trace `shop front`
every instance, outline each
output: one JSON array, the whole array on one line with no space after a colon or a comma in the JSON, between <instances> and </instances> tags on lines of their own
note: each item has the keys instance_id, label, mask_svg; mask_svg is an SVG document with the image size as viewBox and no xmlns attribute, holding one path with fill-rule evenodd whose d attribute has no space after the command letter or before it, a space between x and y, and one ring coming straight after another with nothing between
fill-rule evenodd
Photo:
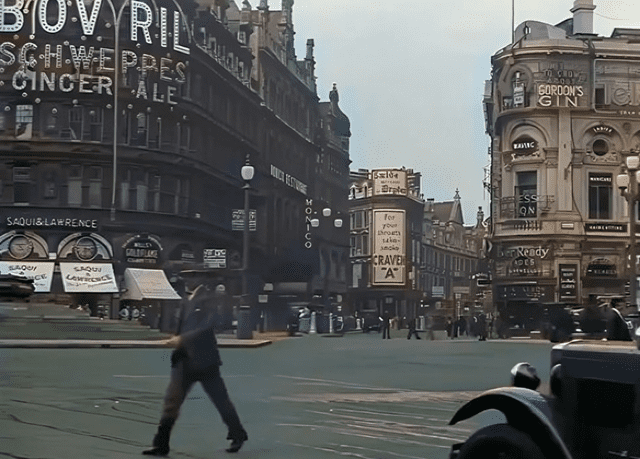
<instances>
[{"instance_id":1,"label":"shop front","mask_svg":"<svg viewBox=\"0 0 640 459\"><path fill-rule=\"evenodd\" d=\"M620 276L620 271L623 271L623 262L624 258L616 255L598 256L587 256L585 258L585 270L582 279L582 288L584 300L587 304L596 305L598 296L607 295L625 295L625 285L629 280Z\"/></svg>"},{"instance_id":2,"label":"shop front","mask_svg":"<svg viewBox=\"0 0 640 459\"><path fill-rule=\"evenodd\" d=\"M59 243L57 257L62 285L65 293L71 297L72 306L87 308L92 315L96 315L99 309L105 312L107 318L112 316L111 308L113 295L119 292L113 265L114 261L112 245L103 237L95 233L75 233L66 237Z\"/></svg>"},{"instance_id":3,"label":"shop front","mask_svg":"<svg viewBox=\"0 0 640 459\"><path fill-rule=\"evenodd\" d=\"M124 291L121 297L121 304L125 307L135 307L142 312L142 323L164 331L173 331L177 330L178 315L181 297L175 290L169 282L163 270L157 269L126 268L124 274Z\"/></svg>"},{"instance_id":4,"label":"shop front","mask_svg":"<svg viewBox=\"0 0 640 459\"><path fill-rule=\"evenodd\" d=\"M550 303L554 301L554 296L555 286L551 279L542 279L530 280L499 285L496 286L495 298L496 298L496 311L501 322L510 328L528 331L535 330L539 330L542 318L544 303Z\"/></svg>"}]
</instances>

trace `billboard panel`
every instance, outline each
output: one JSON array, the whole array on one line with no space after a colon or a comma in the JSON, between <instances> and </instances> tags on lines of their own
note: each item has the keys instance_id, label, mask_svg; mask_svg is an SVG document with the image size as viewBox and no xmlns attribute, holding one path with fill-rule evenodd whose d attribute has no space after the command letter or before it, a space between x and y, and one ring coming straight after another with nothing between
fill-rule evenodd
<instances>
[{"instance_id":1,"label":"billboard panel","mask_svg":"<svg viewBox=\"0 0 640 459\"><path fill-rule=\"evenodd\" d=\"M397 195L406 196L408 192L407 179L407 174L406 170L396 169L386 169L382 170L372 170L372 176L374 184L374 195Z\"/></svg>"},{"instance_id":2,"label":"billboard panel","mask_svg":"<svg viewBox=\"0 0 640 459\"><path fill-rule=\"evenodd\" d=\"M389 210L373 210L373 234L372 281L372 285L386 285L401 286L405 285L406 260L405 251L406 223L404 210L387 209Z\"/></svg>"}]
</instances>

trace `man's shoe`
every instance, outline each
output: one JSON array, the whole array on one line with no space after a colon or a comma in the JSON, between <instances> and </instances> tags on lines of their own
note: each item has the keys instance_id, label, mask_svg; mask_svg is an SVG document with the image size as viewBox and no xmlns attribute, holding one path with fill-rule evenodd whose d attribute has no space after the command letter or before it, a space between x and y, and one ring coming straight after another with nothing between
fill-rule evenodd
<instances>
[{"instance_id":1,"label":"man's shoe","mask_svg":"<svg viewBox=\"0 0 640 459\"><path fill-rule=\"evenodd\" d=\"M157 446L147 450L143 451L142 455L161 456L167 456L169 452L169 448L167 447Z\"/></svg>"},{"instance_id":2,"label":"man's shoe","mask_svg":"<svg viewBox=\"0 0 640 459\"><path fill-rule=\"evenodd\" d=\"M235 437L235 438L230 435L229 434L228 439L231 439L232 441L230 445L226 450L227 452L232 453L238 452L241 448L244 442L248 440L248 436L245 431L243 433Z\"/></svg>"}]
</instances>

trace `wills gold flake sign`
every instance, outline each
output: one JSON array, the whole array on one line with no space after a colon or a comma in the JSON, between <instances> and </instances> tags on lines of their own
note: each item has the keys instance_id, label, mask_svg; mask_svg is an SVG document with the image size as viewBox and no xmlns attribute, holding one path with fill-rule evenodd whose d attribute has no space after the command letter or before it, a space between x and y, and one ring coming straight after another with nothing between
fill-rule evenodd
<instances>
[{"instance_id":1,"label":"wills gold flake sign","mask_svg":"<svg viewBox=\"0 0 640 459\"><path fill-rule=\"evenodd\" d=\"M373 228L374 232L373 245L372 268L373 273L372 280L372 285L392 285L401 286L405 284L406 261L405 246L405 210L373 210Z\"/></svg>"}]
</instances>

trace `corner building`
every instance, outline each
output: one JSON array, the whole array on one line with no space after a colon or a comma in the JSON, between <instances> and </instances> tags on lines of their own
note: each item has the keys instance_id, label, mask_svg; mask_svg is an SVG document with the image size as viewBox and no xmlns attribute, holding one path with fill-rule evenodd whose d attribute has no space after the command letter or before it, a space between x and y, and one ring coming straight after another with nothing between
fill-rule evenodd
<instances>
[{"instance_id":1,"label":"corner building","mask_svg":"<svg viewBox=\"0 0 640 459\"><path fill-rule=\"evenodd\" d=\"M526 21L516 28L514 42L492 55L492 79L487 83L484 102L488 133L491 137L492 245L490 254L493 261L493 298L503 317L530 328L536 305L547 302L586 304L602 294L624 294L628 277L627 250L631 231L636 231L636 225L630 228L626 202L615 185L616 175L626 173L625 159L640 152L640 50L638 30L615 29L610 37L597 36L592 30L594 7L592 0L575 0L572 17L555 26L536 21Z\"/></svg>"},{"instance_id":2,"label":"corner building","mask_svg":"<svg viewBox=\"0 0 640 459\"><path fill-rule=\"evenodd\" d=\"M292 0L283 2L284 11L270 11L266 0L255 10L246 2L240 10L233 1L107 0L0 2L0 210L0 270L34 277L37 301L55 300L90 305L94 312L98 303L110 306L110 317L117 317L119 306L130 301L148 306L150 324L170 328L172 315L166 305L178 297L169 282L183 269L213 268L232 295L239 295L242 242L243 181L239 173L247 158L256 170L250 198L251 222L249 286L254 306L267 282L297 280L310 291L314 276L320 276L319 257L308 256L304 272L287 270L292 246L304 252L304 210L307 199L320 199L315 177L328 171L325 205L337 207L333 197L345 196L348 185L348 144L337 152L327 139L347 133L324 132L322 122L334 116L320 106L315 86L313 47L310 43L305 61L297 61L293 52ZM296 95L269 89L267 82L287 78ZM325 237L325 246L347 246L347 236ZM333 173L320 159L333 155L339 159ZM273 327L284 321L275 310Z\"/></svg>"},{"instance_id":3,"label":"corner building","mask_svg":"<svg viewBox=\"0 0 640 459\"><path fill-rule=\"evenodd\" d=\"M401 319L415 319L419 313L423 296L421 270L424 200L420 192L420 173L406 168L398 169L391 168L371 170L361 169L351 172L350 207L350 243L351 281L349 293L351 312L361 317L368 315L381 316L386 313Z\"/></svg>"}]
</instances>

